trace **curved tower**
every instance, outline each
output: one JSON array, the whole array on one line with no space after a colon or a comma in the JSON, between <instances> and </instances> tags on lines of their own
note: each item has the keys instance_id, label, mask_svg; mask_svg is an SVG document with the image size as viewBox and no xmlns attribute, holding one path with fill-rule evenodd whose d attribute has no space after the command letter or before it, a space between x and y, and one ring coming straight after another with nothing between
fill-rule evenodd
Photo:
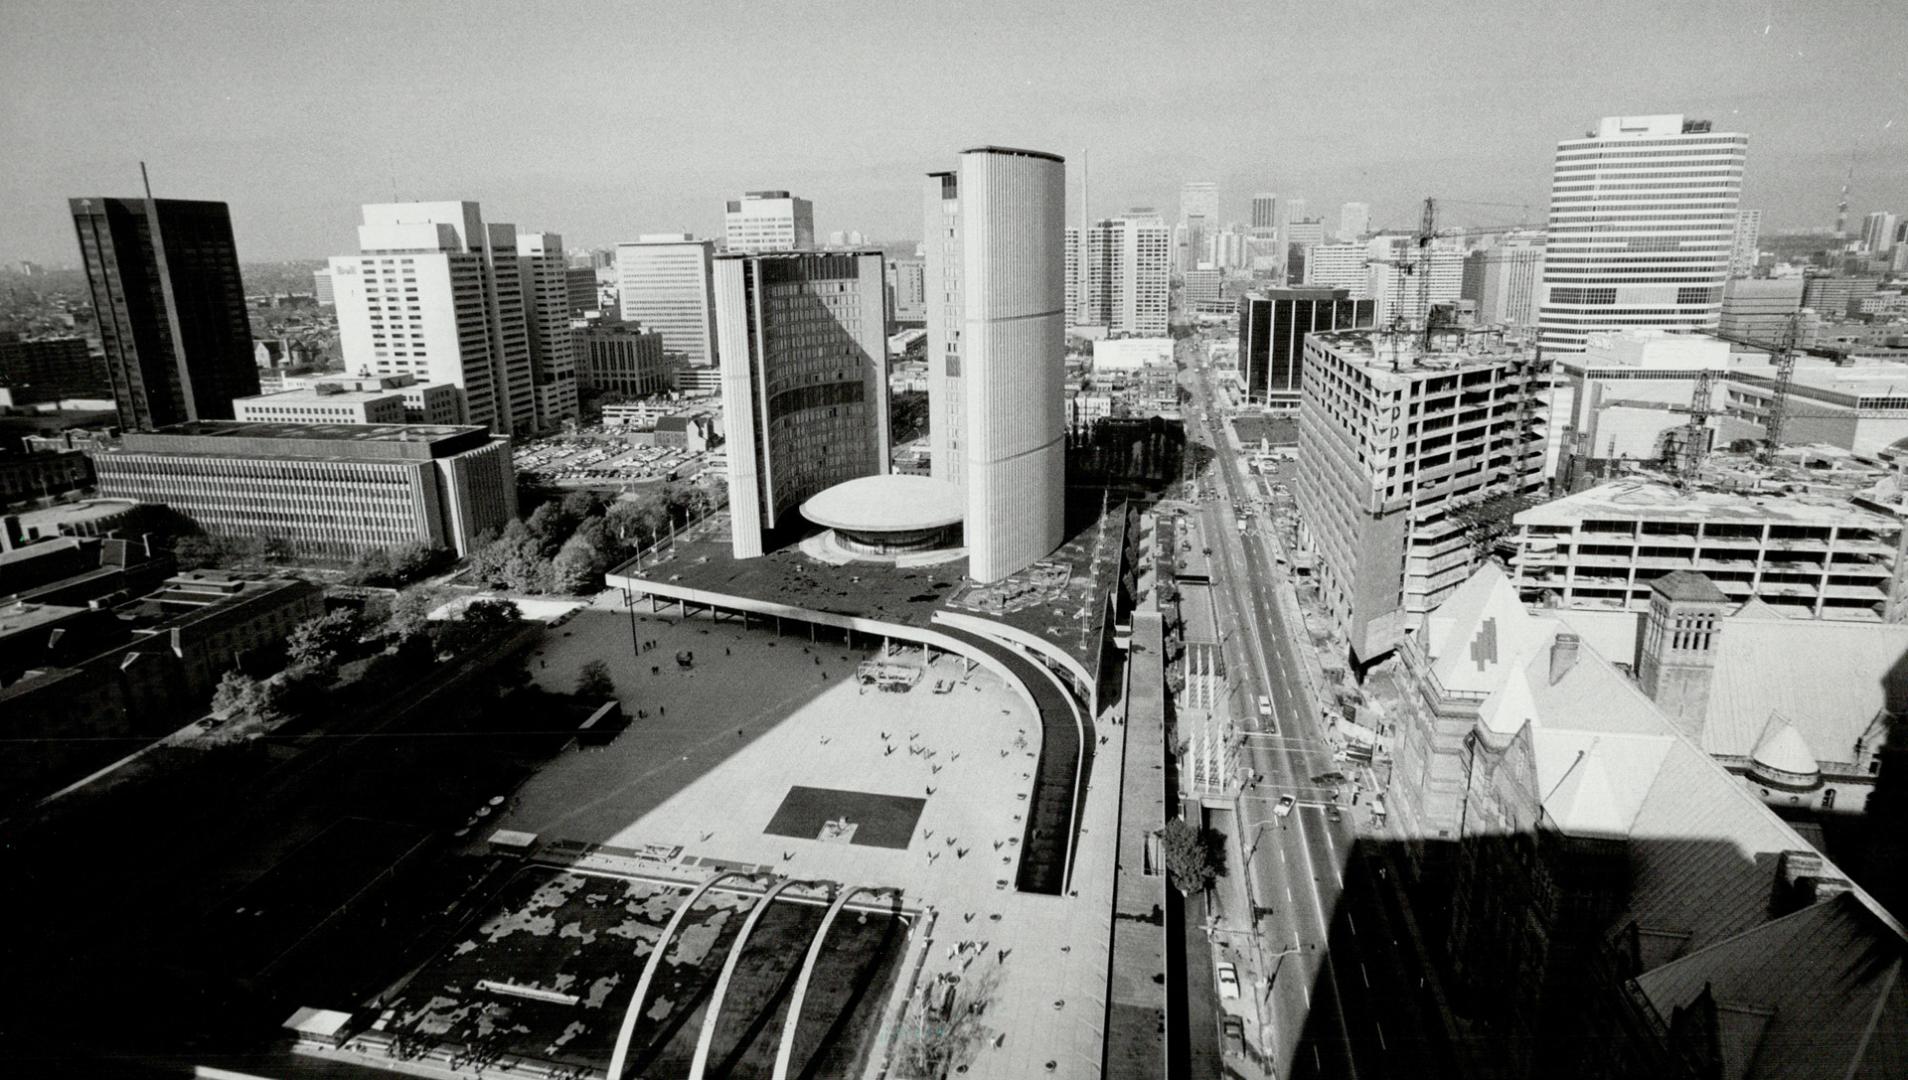
<instances>
[{"instance_id":1,"label":"curved tower","mask_svg":"<svg viewBox=\"0 0 1908 1080\"><path fill-rule=\"evenodd\" d=\"M964 530L971 578L983 582L999 580L1050 554L1063 541L1065 462L1063 413L1065 294L1064 263L1065 159L1040 151L981 146L961 153L958 175L962 316L963 478L968 496Z\"/></svg>"}]
</instances>

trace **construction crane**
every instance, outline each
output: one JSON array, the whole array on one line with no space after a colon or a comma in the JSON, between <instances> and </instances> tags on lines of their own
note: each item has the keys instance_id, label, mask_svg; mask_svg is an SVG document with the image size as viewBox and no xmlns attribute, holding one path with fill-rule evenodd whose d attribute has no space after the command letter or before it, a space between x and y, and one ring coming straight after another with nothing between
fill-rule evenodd
<instances>
[{"instance_id":1,"label":"construction crane","mask_svg":"<svg viewBox=\"0 0 1908 1080\"><path fill-rule=\"evenodd\" d=\"M1798 351L1818 352L1798 349L1800 312L1794 312L1786 319L1780 341L1773 342L1724 333L1718 330L1698 330L1701 334L1721 340L1768 351L1774 368L1771 393L1765 424L1765 441L1758 458L1765 463L1773 461L1789 411L1789 398ZM1689 461L1691 445L1699 445L1697 426L1705 425L1710 412L1710 397L1716 375L1715 371L1703 371L1698 375L1691 405L1690 436L1684 448L1683 461L1678 470L1681 475L1692 477L1701 464L1701 451L1697 450L1695 461Z\"/></svg>"}]
</instances>

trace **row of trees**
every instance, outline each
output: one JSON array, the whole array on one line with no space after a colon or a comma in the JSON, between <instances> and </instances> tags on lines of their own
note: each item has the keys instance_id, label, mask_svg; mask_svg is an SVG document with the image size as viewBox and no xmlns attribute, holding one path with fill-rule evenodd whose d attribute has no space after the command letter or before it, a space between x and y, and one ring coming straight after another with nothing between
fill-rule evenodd
<instances>
[{"instance_id":1,"label":"row of trees","mask_svg":"<svg viewBox=\"0 0 1908 1080\"><path fill-rule=\"evenodd\" d=\"M182 570L212 569L271 571L286 564L304 561L286 538L270 535L231 537L186 532L173 538L170 549ZM342 581L347 584L399 588L418 582L447 568L454 559L449 551L416 541L362 552L350 563Z\"/></svg>"},{"instance_id":2,"label":"row of trees","mask_svg":"<svg viewBox=\"0 0 1908 1080\"><path fill-rule=\"evenodd\" d=\"M696 485L666 485L642 498L613 500L595 492L574 492L538 507L527 519L512 521L501 534L480 536L469 559L469 573L474 583L526 594L587 594L601 588L604 573L675 529L696 520L709 509L708 494Z\"/></svg>"}]
</instances>

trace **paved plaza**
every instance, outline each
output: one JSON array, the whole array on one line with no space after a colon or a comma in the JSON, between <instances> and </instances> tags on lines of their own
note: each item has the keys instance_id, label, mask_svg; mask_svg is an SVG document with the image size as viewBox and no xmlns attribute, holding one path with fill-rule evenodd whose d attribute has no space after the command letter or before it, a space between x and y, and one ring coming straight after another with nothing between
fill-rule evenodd
<instances>
[{"instance_id":1,"label":"paved plaza","mask_svg":"<svg viewBox=\"0 0 1908 1080\"><path fill-rule=\"evenodd\" d=\"M1021 895L1012 886L1041 734L1029 701L985 669L939 654L912 690L891 693L857 683L856 666L881 652L878 639L811 641L806 624L786 623L779 638L771 625L649 611L640 601L633 624L618 594L609 594L548 634L529 662L532 676L547 689L568 692L588 660L607 660L631 725L603 750L569 750L526 783L501 814L497 827L535 833L543 838L632 849L681 846L684 856L766 868L798 878L899 887L910 905L932 908L923 972L901 986L931 987L942 973L960 976L961 998L987 987L968 1063L969 1077L1096 1076L1103 1018L1121 726L1110 726L1111 744L1097 746L1073 897ZM812 838L769 832L779 813L786 833L791 804L822 826ZM919 664L922 651L896 644L893 657ZM854 842L864 824L882 843Z\"/></svg>"}]
</instances>

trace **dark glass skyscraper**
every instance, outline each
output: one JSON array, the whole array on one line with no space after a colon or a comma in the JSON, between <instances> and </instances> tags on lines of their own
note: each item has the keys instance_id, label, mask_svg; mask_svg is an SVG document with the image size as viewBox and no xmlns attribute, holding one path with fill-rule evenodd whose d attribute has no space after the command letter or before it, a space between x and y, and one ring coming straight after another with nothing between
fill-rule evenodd
<instances>
[{"instance_id":1,"label":"dark glass skyscraper","mask_svg":"<svg viewBox=\"0 0 1908 1080\"><path fill-rule=\"evenodd\" d=\"M259 393L253 346L228 208L221 202L94 197L69 200L122 427L145 430L193 420L234 418L232 399Z\"/></svg>"},{"instance_id":2,"label":"dark glass skyscraper","mask_svg":"<svg viewBox=\"0 0 1908 1080\"><path fill-rule=\"evenodd\" d=\"M1300 393L1301 367L1305 338L1310 332L1372 327L1374 320L1374 302L1368 299L1350 300L1347 288L1293 288L1267 290L1242 296L1239 301L1239 363L1249 399L1276 408L1297 409Z\"/></svg>"}]
</instances>

